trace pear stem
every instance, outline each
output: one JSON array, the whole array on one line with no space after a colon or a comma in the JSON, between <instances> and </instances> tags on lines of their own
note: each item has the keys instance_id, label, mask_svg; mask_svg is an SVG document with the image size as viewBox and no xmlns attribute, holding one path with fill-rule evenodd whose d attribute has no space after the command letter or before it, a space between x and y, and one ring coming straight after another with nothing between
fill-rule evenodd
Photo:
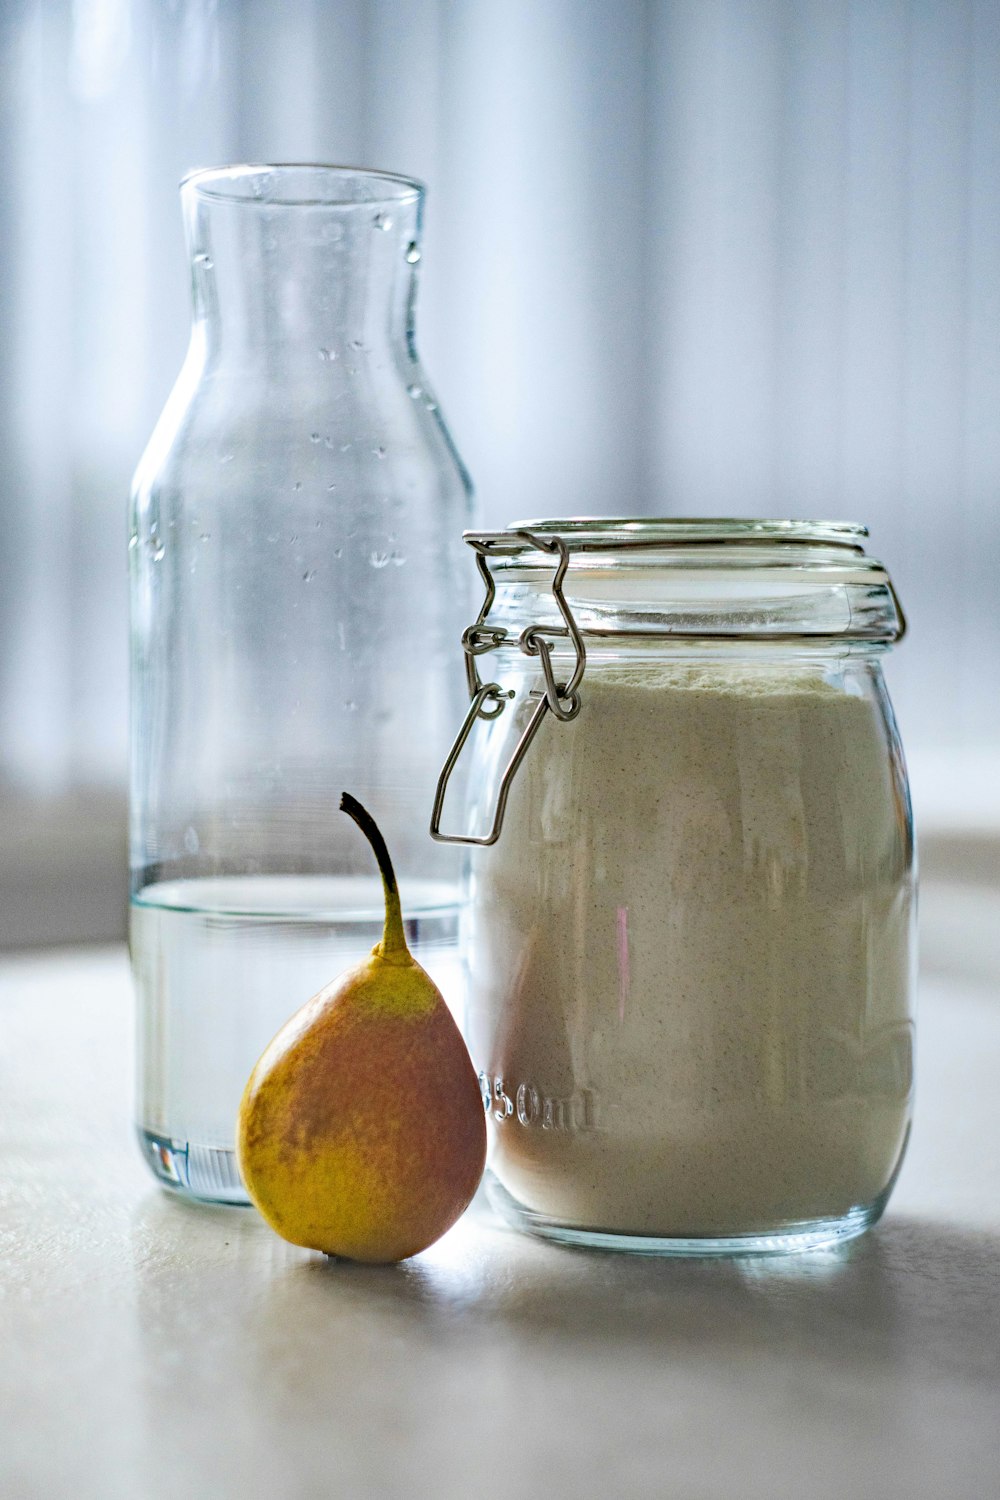
<instances>
[{"instance_id":1,"label":"pear stem","mask_svg":"<svg viewBox=\"0 0 1000 1500\"><path fill-rule=\"evenodd\" d=\"M405 935L399 893L393 868L385 841L375 821L361 803L347 792L342 794L339 808L353 819L369 841L378 863L383 885L385 901L385 917L383 935L379 949L383 955L409 952Z\"/></svg>"}]
</instances>

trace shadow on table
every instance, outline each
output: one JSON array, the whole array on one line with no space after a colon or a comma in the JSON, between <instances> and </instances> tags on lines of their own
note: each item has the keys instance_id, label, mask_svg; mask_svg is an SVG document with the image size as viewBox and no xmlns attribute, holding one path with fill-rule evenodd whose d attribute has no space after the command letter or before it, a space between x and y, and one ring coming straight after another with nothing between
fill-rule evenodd
<instances>
[{"instance_id":1,"label":"shadow on table","mask_svg":"<svg viewBox=\"0 0 1000 1500\"><path fill-rule=\"evenodd\" d=\"M289 1269L293 1283L303 1279L333 1300L360 1295L403 1324L419 1323L442 1334L451 1327L474 1339L485 1325L508 1325L519 1333L544 1332L548 1343L602 1347L612 1359L615 1349L674 1346L711 1355L719 1350L809 1349L826 1362L896 1366L904 1350L907 1364L925 1371L997 1381L1000 1376L1000 1237L894 1217L866 1237L836 1250L797 1257L766 1257L716 1261L656 1260L560 1249L497 1231L470 1245L445 1240L424 1255L394 1268L312 1259Z\"/></svg>"},{"instance_id":2,"label":"shadow on table","mask_svg":"<svg viewBox=\"0 0 1000 1500\"><path fill-rule=\"evenodd\" d=\"M834 1250L800 1256L701 1261L656 1259L565 1249L526 1237L470 1215L430 1250L397 1266L366 1266L307 1253L278 1240L252 1211L208 1210L151 1194L135 1217L132 1253L144 1266L141 1302L148 1333L176 1324L181 1285L189 1275L199 1282L199 1303L213 1286L221 1307L231 1304L235 1286L252 1317L245 1325L248 1354L338 1334L352 1338L375 1323L401 1340L415 1333L435 1344L473 1345L485 1335L509 1334L516 1343L542 1334L548 1349L614 1361L671 1351L696 1357L808 1354L829 1367L884 1369L1000 1383L1000 1236L892 1215L867 1236Z\"/></svg>"}]
</instances>

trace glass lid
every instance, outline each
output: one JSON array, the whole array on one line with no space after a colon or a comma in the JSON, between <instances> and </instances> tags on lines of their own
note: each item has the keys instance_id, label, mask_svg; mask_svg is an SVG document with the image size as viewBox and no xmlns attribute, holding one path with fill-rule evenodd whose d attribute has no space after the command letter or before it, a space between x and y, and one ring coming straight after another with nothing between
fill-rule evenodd
<instances>
[{"instance_id":1,"label":"glass lid","mask_svg":"<svg viewBox=\"0 0 1000 1500\"><path fill-rule=\"evenodd\" d=\"M547 537L561 535L571 552L608 550L633 547L658 547L688 544L711 546L756 543L769 545L787 543L845 546L862 553L869 528L856 523L843 521L810 521L793 519L641 517L572 517L512 521L505 531L466 533L466 540L474 545L477 541L489 545L491 551L520 550L530 548L525 532Z\"/></svg>"},{"instance_id":2,"label":"glass lid","mask_svg":"<svg viewBox=\"0 0 1000 1500\"><path fill-rule=\"evenodd\" d=\"M465 533L487 591L477 619L462 634L471 706L438 778L430 831L437 841L487 846L497 841L512 780L546 714L568 723L582 711L581 689L588 663L625 661L652 652L794 651L800 660L808 653L880 651L902 638L907 624L887 571L864 551L865 526L844 522L758 519L574 518L517 522L504 531ZM478 720L497 720L518 692L507 675L512 655L531 660L537 684L525 701L533 705L501 777L490 829L478 835L443 832L442 815L449 778Z\"/></svg>"},{"instance_id":3,"label":"glass lid","mask_svg":"<svg viewBox=\"0 0 1000 1500\"><path fill-rule=\"evenodd\" d=\"M886 568L866 551L867 527L847 521L739 518L568 517L518 521L504 530L465 532L465 540L476 553L489 591L491 624L510 634L530 623L554 624L560 610L550 588L554 565L561 557L559 581L583 634L628 633L680 638L815 639L893 643L901 638L906 623Z\"/></svg>"}]
</instances>

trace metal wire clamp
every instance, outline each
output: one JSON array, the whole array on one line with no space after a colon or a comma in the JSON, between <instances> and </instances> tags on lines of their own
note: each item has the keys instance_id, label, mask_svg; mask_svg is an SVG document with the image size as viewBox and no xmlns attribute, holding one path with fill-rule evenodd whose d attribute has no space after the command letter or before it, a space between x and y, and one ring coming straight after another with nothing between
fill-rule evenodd
<instances>
[{"instance_id":1,"label":"metal wire clamp","mask_svg":"<svg viewBox=\"0 0 1000 1500\"><path fill-rule=\"evenodd\" d=\"M479 675L478 658L509 640L508 630L485 623L495 598L496 585L488 564L489 542L467 537L475 550L477 565L486 585L486 596L476 622L464 631L462 639L471 701L469 711L446 759L437 783L430 827L431 837L440 842L480 846L493 845L499 837L511 784L547 712L566 723L578 716L581 706L579 690L587 661L583 639L562 589L569 562L569 549L560 536L544 537L523 529L515 534L537 550L559 557L550 589L564 623L563 627L534 624L523 629L516 641L523 654L539 658L545 685L544 692L532 691L528 696L537 701L500 781L493 821L489 833L483 836L442 833L440 826L449 779L477 720L496 720L516 694L494 682L484 683ZM574 671L566 683L557 683L552 662L553 640L569 638L575 651Z\"/></svg>"}]
</instances>

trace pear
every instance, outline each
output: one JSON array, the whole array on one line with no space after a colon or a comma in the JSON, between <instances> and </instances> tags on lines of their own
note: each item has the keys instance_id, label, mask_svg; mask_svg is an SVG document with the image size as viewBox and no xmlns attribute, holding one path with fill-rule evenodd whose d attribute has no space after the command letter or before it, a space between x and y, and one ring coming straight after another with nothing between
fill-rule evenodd
<instances>
[{"instance_id":1,"label":"pear","mask_svg":"<svg viewBox=\"0 0 1000 1500\"><path fill-rule=\"evenodd\" d=\"M240 1105L237 1132L238 1161L249 1196L273 1230L292 1243L364 1262L394 1262L432 1245L460 1216L473 1196L484 1168L486 1147L485 1113L477 1077L460 1033L436 985L407 949L398 889L386 845L374 820L356 800L345 793L339 806L355 820L371 844L381 872L385 898L384 933L371 956L315 995L281 1028L252 1071Z\"/></svg>"}]
</instances>

